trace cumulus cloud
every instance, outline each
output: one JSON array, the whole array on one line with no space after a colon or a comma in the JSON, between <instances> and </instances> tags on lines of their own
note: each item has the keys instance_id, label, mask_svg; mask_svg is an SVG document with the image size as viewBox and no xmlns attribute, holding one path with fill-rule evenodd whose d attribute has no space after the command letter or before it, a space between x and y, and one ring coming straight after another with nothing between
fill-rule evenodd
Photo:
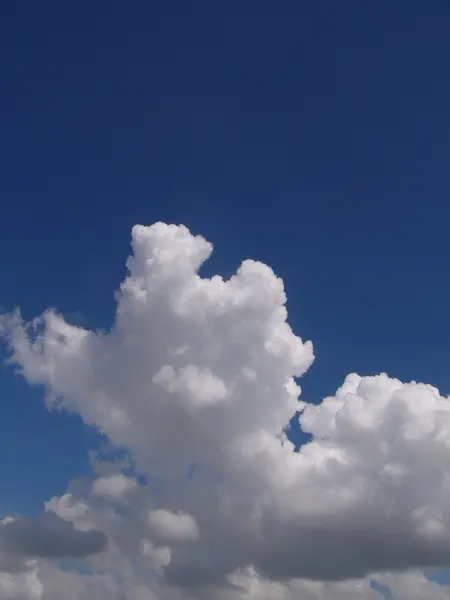
<instances>
[{"instance_id":1,"label":"cumulus cloud","mask_svg":"<svg viewBox=\"0 0 450 600\"><path fill-rule=\"evenodd\" d=\"M26 572L20 573L16 573L0 572L0 597L4 600L41 600L43 592L43 585L38 576L36 570L31 569Z\"/></svg>"},{"instance_id":2,"label":"cumulus cloud","mask_svg":"<svg viewBox=\"0 0 450 600\"><path fill-rule=\"evenodd\" d=\"M137 482L133 479L127 477L121 473L117 473L104 477L99 477L93 482L92 489L92 494L98 496L117 501L124 500L126 496L134 491L137 486Z\"/></svg>"},{"instance_id":3,"label":"cumulus cloud","mask_svg":"<svg viewBox=\"0 0 450 600\"><path fill-rule=\"evenodd\" d=\"M9 519L4 519L0 527L0 546L5 555L17 557L66 558L82 558L104 551L107 546L107 538L103 532L94 529L85 531L77 531L72 523L59 517L54 513L49 512L41 515L34 519L21 516Z\"/></svg>"},{"instance_id":4,"label":"cumulus cloud","mask_svg":"<svg viewBox=\"0 0 450 600\"><path fill-rule=\"evenodd\" d=\"M75 527L70 534L101 530L108 536L108 550L86 560L90 570L66 573L40 559L31 568L41 584L41 600L80 598L230 600L262 599L301 600L380 599L380 593L370 582L375 578L397 597L443 599L443 588L425 579L420 568L450 565L450 405L433 386L396 381L383 374L373 377L348 376L336 394L317 405L301 402L298 381L314 360L312 345L295 335L288 324L283 283L266 264L246 260L229 280L201 278L198 271L213 249L203 237L193 235L184 227L159 223L149 227L135 226L132 235L133 255L128 261L128 274L119 292L115 324L107 334L73 326L51 310L30 324L25 324L18 313L3 317L1 328L10 345L13 359L29 383L43 385L47 390L46 403L79 414L86 424L100 429L115 446L127 448L145 483L119 472L99 476L89 488L49 500L46 510ZM283 430L296 410L303 430L313 438L296 453Z\"/></svg>"},{"instance_id":5,"label":"cumulus cloud","mask_svg":"<svg viewBox=\"0 0 450 600\"><path fill-rule=\"evenodd\" d=\"M193 517L182 512L174 513L164 509L151 511L149 515L149 520L150 526L156 535L167 542L174 541L189 541L197 538L199 533L197 523Z\"/></svg>"}]
</instances>

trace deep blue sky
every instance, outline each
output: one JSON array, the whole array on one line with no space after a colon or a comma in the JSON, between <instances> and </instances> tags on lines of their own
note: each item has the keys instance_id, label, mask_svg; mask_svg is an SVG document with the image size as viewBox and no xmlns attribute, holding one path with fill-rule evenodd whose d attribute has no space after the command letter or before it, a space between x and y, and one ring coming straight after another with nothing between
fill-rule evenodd
<instances>
[{"instance_id":1,"label":"deep blue sky","mask_svg":"<svg viewBox=\"0 0 450 600\"><path fill-rule=\"evenodd\" d=\"M18 303L29 318L51 305L94 328L110 326L114 307L113 293L124 275L132 224L161 220L185 224L217 245L210 268L228 275L247 256L268 262L286 281L291 323L302 336L314 340L318 361L302 382L306 397L315 401L336 389L349 370L366 374L385 371L396 377L428 381L450 393L449 247L450 186L450 3L437 0L255 0L237 1L35 2L4 2L0 11L0 188L2 232L0 238L0 304L8 310ZM75 419L49 414L43 409L39 391L31 391L5 368L0 371L0 468L2 483L0 510L35 511L41 500L64 491L67 480L86 470L86 453L95 441Z\"/></svg>"}]
</instances>

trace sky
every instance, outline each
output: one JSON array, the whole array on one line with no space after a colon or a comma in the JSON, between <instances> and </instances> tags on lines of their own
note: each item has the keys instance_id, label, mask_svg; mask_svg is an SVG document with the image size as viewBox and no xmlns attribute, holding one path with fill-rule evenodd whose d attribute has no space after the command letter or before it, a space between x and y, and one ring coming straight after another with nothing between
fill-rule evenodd
<instances>
[{"instance_id":1,"label":"sky","mask_svg":"<svg viewBox=\"0 0 450 600\"><path fill-rule=\"evenodd\" d=\"M437 522L449 524L446 454L439 444L450 436L445 398L450 392L449 252L450 60L450 3L443 0L349 0L213 2L29 2L2 5L0 12L0 186L2 234L0 240L0 312L8 314L19 306L25 323L53 308L77 329L72 329L51 313L37 338L45 352L29 345L18 320L2 317L3 361L14 353L24 378L6 364L0 368L0 514L19 515L0 532L0 572L0 589L7 600L52 599L77 600L87 593L98 600L188 599L329 598L443 598L449 591L419 574L449 565L450 533L438 549L427 545ZM298 405L281 383L300 374L301 399L309 404L289 434L300 452L297 463L273 449L271 437L248 438L286 424ZM200 515L208 511L194 492L168 492L185 466L204 494L227 498L239 515L230 526L224 507L213 510L203 531ZM247 547L236 550L237 526L244 527L262 489L271 491L258 523L259 541L274 540L272 552L263 554L249 532ZM136 541L122 532L142 528L147 523L156 583L148 581ZM178 411L143 408L142 389L158 397L178 398ZM250 403L218 418L210 404L241 393ZM301 525L300 538L326 530L310 554L288 534ZM349 504L372 529L357 529L352 543L347 524ZM197 283L197 269L205 280L217 273L227 281L247 258L251 260L228 285ZM288 322L300 342L279 323L284 297L278 286L281 277L287 299ZM335 545L349 549L335 573L324 570L323 561L336 561ZM223 553L204 566L205 557L226 531ZM238 356L247 369L245 385L232 374ZM237 577L240 597L222 585L224 576ZM266 367L253 381L249 374L256 355ZM81 558L88 562L74 573L60 562ZM331 464L313 477L308 471L326 455ZM120 514L124 522L104 525L107 510ZM424 382L438 389L402 386L395 380ZM383 465L403 484L386 483ZM237 462L227 451L227 441L236 440ZM408 514L421 521L413 539ZM345 391L353 402L337 416ZM337 522L346 534L341 540L330 533ZM368 497L377 501L369 515L367 489L376 481ZM191 560L180 539L196 547ZM45 389L60 399L57 407L47 400ZM36 547L36 538L51 538L48 547ZM135 253L126 287L127 257ZM320 507L313 520L306 502ZM388 511L398 516L389 533ZM333 487L342 475L347 491ZM439 571L438 582L450 581L448 573ZM181 465L176 449L191 463ZM384 372L390 378L364 379ZM293 552L306 568L289 559ZM82 342L84 330L96 332ZM255 572L234 572L251 565ZM160 558L169 547L172 559ZM155 223L181 225L176 230Z\"/></svg>"}]
</instances>

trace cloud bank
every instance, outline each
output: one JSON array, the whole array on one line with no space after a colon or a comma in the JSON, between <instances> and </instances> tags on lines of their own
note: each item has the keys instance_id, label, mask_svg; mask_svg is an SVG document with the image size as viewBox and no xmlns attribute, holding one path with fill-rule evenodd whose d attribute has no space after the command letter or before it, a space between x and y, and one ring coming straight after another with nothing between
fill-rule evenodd
<instances>
[{"instance_id":1,"label":"cloud bank","mask_svg":"<svg viewBox=\"0 0 450 600\"><path fill-rule=\"evenodd\" d=\"M44 544L38 524L21 519L3 527L15 527L24 554L32 556L18 573L6 565L0 577L0 596L5 599L76 600L83 598L129 600L303 600L380 599L385 585L396 599L440 599L447 596L445 588L425 579L422 569L450 565L450 403L434 387L413 382L406 384L382 374L371 378L350 374L336 394L316 406L301 401L298 381L314 360L312 344L295 335L287 322L283 284L266 264L246 260L229 280L202 278L197 271L212 252L211 244L182 227L158 223L150 227L135 226L132 233L133 256L127 262L128 274L118 294L116 319L110 332L96 332L73 326L52 311L26 325L18 312L2 317L1 332L11 348L11 358L29 383L45 386L47 405L79 414L86 424L103 432L114 447L126 448L141 479L125 474L121 465L109 465L109 471L47 503L44 523L55 523L63 535ZM296 454L284 430L296 410L303 430L313 436ZM82 567L63 568L57 559L63 555L84 559Z\"/></svg>"}]
</instances>

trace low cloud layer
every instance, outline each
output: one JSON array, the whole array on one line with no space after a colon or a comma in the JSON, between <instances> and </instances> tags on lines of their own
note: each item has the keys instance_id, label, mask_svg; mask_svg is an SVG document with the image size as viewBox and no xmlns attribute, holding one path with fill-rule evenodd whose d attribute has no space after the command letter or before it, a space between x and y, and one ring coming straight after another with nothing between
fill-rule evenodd
<instances>
[{"instance_id":1,"label":"low cloud layer","mask_svg":"<svg viewBox=\"0 0 450 600\"><path fill-rule=\"evenodd\" d=\"M52 558L82 558L104 551L107 546L107 536L99 530L80 531L75 529L73 523L60 518L52 511L33 519L21 516L10 520L6 519L0 526L0 544L7 554L19 557Z\"/></svg>"},{"instance_id":2,"label":"low cloud layer","mask_svg":"<svg viewBox=\"0 0 450 600\"><path fill-rule=\"evenodd\" d=\"M30 384L45 385L48 402L80 415L86 424L101 429L113 445L127 448L144 483L109 464L109 474L100 473L92 482L47 503L44 524L53 523L65 540L40 543L39 524L24 520L6 525L35 558L21 574L5 571L0 577L0 595L6 599L77 600L83 598L129 600L295 600L381 599L380 590L389 589L395 599L438 600L447 596L445 588L425 579L422 568L450 566L450 403L431 385L404 383L384 375L363 378L351 373L336 394L317 405L300 402L298 379L314 361L312 344L297 337L287 323L283 284L267 265L246 260L230 280L201 278L197 271L213 250L207 241L184 228L157 223L151 227L136 226L133 230L133 255L128 261L129 273L120 290L115 323L110 332L93 332L72 325L50 310L32 324L23 323L18 313L3 317L1 330L11 346L12 358ZM297 454L282 431L298 409L301 428L313 437ZM59 557L72 548L72 556L82 557L107 547L101 530L108 538L108 549L87 559L85 569L67 572L46 559ZM29 596L19 594L28 584Z\"/></svg>"}]
</instances>

